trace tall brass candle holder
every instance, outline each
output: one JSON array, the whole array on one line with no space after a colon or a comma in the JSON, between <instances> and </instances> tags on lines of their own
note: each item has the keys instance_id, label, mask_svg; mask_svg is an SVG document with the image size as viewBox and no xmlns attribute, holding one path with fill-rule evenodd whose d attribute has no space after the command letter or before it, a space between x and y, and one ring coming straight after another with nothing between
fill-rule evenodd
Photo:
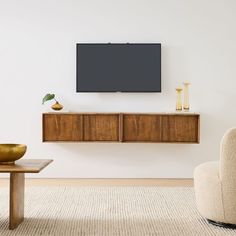
<instances>
[{"instance_id":1,"label":"tall brass candle holder","mask_svg":"<svg viewBox=\"0 0 236 236\"><path fill-rule=\"evenodd\" d=\"M189 102L189 87L190 83L189 82L185 82L183 83L184 87L184 98L183 107L185 111L189 111L190 107Z\"/></svg>"},{"instance_id":2,"label":"tall brass candle holder","mask_svg":"<svg viewBox=\"0 0 236 236\"><path fill-rule=\"evenodd\" d=\"M181 111L182 109L182 100L181 96L182 92L182 88L178 87L176 89L177 96L176 99L176 111Z\"/></svg>"}]
</instances>

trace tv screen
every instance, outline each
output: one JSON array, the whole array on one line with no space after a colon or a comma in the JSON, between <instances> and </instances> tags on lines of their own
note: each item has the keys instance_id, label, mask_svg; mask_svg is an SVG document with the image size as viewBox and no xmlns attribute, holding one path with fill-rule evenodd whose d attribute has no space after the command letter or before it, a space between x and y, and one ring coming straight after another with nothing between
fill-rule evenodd
<instances>
[{"instance_id":1,"label":"tv screen","mask_svg":"<svg viewBox=\"0 0 236 236\"><path fill-rule=\"evenodd\" d=\"M76 91L79 92L161 92L161 44L157 43L153 44L110 44L112 43L104 44L86 44L77 44L77 63L76 61L77 78Z\"/></svg>"}]
</instances>

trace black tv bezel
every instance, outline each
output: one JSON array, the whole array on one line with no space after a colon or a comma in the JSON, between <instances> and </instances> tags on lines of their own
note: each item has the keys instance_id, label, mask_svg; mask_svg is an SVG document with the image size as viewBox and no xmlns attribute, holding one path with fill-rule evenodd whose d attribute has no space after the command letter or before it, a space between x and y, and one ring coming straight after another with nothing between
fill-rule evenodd
<instances>
[{"instance_id":1,"label":"black tv bezel","mask_svg":"<svg viewBox=\"0 0 236 236\"><path fill-rule=\"evenodd\" d=\"M76 93L124 93L161 93L162 91L162 63L160 60L160 89L159 91L155 90L151 91L141 91L143 90L137 91L132 91L124 90L120 91L118 90L110 91L95 91L91 90L83 91L78 90L78 81L79 77L78 76L78 49L79 45L128 45L159 45L161 49L161 44L162 43L76 43ZM161 56L161 50L160 51L160 58Z\"/></svg>"}]
</instances>

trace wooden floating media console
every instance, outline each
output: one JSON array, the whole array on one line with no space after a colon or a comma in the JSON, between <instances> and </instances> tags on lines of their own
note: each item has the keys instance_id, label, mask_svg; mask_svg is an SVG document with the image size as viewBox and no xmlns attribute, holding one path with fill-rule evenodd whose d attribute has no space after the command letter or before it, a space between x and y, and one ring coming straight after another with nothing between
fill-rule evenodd
<instances>
[{"instance_id":1,"label":"wooden floating media console","mask_svg":"<svg viewBox=\"0 0 236 236\"><path fill-rule=\"evenodd\" d=\"M68 142L133 142L162 143L200 143L200 115L195 113L44 113L42 118L43 124L43 142L57 142L61 141Z\"/></svg>"}]
</instances>

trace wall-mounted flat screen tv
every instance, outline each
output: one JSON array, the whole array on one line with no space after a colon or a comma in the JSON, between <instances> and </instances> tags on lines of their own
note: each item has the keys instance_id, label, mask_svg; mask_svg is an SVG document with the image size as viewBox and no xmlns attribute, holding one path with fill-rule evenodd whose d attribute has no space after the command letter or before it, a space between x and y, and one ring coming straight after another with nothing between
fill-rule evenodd
<instances>
[{"instance_id":1,"label":"wall-mounted flat screen tv","mask_svg":"<svg viewBox=\"0 0 236 236\"><path fill-rule=\"evenodd\" d=\"M161 44L159 43L121 44L110 43L106 44L95 44L79 43L77 46L76 75L76 91L79 92L161 92Z\"/></svg>"}]
</instances>

